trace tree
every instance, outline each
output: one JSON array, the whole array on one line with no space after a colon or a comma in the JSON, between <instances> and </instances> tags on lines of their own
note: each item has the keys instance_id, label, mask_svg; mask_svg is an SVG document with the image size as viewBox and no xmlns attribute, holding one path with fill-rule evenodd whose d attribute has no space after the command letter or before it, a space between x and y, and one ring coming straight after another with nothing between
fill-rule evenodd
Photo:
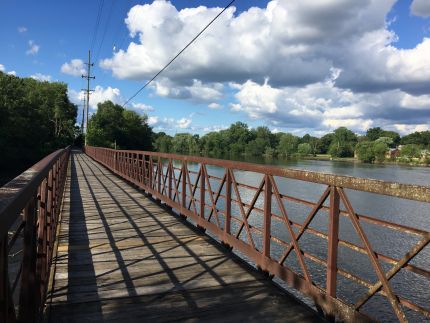
<instances>
[{"instance_id":1,"label":"tree","mask_svg":"<svg viewBox=\"0 0 430 323\"><path fill-rule=\"evenodd\" d=\"M369 128L366 133L366 137L370 140L368 141L374 141L381 137L384 131L380 127L377 127L373 128Z\"/></svg>"},{"instance_id":2,"label":"tree","mask_svg":"<svg viewBox=\"0 0 430 323\"><path fill-rule=\"evenodd\" d=\"M155 139L153 145L155 150L161 152L165 153L169 153L172 152L172 137L163 132L154 135Z\"/></svg>"},{"instance_id":3,"label":"tree","mask_svg":"<svg viewBox=\"0 0 430 323\"><path fill-rule=\"evenodd\" d=\"M381 162L383 162L385 159L386 152L388 151L389 147L386 142L378 140L382 138L381 136L379 139L374 142L373 143L373 150L375 155L376 161Z\"/></svg>"},{"instance_id":4,"label":"tree","mask_svg":"<svg viewBox=\"0 0 430 323\"><path fill-rule=\"evenodd\" d=\"M382 133L381 137L388 137L392 139L392 143L389 146L393 148L399 145L401 140L401 139L400 135L396 132L392 131L385 131L385 129Z\"/></svg>"},{"instance_id":5,"label":"tree","mask_svg":"<svg viewBox=\"0 0 430 323\"><path fill-rule=\"evenodd\" d=\"M73 144L76 130L77 107L69 101L67 93L67 85L59 82L42 82L29 78L20 78L0 72L0 148L2 155L0 162L0 170L10 169L15 174L20 172L56 149Z\"/></svg>"},{"instance_id":6,"label":"tree","mask_svg":"<svg viewBox=\"0 0 430 323\"><path fill-rule=\"evenodd\" d=\"M303 155L301 156L306 156L312 154L312 148L310 144L308 143L302 143L298 145L298 154Z\"/></svg>"},{"instance_id":7,"label":"tree","mask_svg":"<svg viewBox=\"0 0 430 323\"><path fill-rule=\"evenodd\" d=\"M299 142L299 138L291 134L286 133L281 136L279 140L279 143L277 147L278 154L282 156L289 157L296 153L297 153L297 149Z\"/></svg>"},{"instance_id":8,"label":"tree","mask_svg":"<svg viewBox=\"0 0 430 323\"><path fill-rule=\"evenodd\" d=\"M333 136L332 142L329 149L330 154L335 157L352 157L354 154L354 149L357 142L357 136L351 131L345 127L340 127L334 131Z\"/></svg>"},{"instance_id":9,"label":"tree","mask_svg":"<svg viewBox=\"0 0 430 323\"><path fill-rule=\"evenodd\" d=\"M430 131L424 131L420 132L415 132L405 136L401 139L401 143L402 145L411 144L418 145L422 147L422 148L426 148L424 147L430 148Z\"/></svg>"},{"instance_id":10,"label":"tree","mask_svg":"<svg viewBox=\"0 0 430 323\"><path fill-rule=\"evenodd\" d=\"M320 153L324 154L328 153L330 146L334 138L334 134L332 133L330 133L325 135L318 140L317 146Z\"/></svg>"},{"instance_id":11,"label":"tree","mask_svg":"<svg viewBox=\"0 0 430 323\"><path fill-rule=\"evenodd\" d=\"M114 147L116 142L116 147L123 149L131 149L152 150L152 130L147 123L147 117L138 115L136 112L128 110L110 101L106 101L98 104L97 112L89 120L87 136L87 144L102 147Z\"/></svg>"},{"instance_id":12,"label":"tree","mask_svg":"<svg viewBox=\"0 0 430 323\"><path fill-rule=\"evenodd\" d=\"M367 141L362 141L357 144L356 149L358 159L366 163L371 163L376 159L373 142Z\"/></svg>"},{"instance_id":13,"label":"tree","mask_svg":"<svg viewBox=\"0 0 430 323\"><path fill-rule=\"evenodd\" d=\"M421 157L421 150L419 146L415 144L407 144L403 146L400 152L401 156L406 158L408 159L417 158Z\"/></svg>"}]
</instances>

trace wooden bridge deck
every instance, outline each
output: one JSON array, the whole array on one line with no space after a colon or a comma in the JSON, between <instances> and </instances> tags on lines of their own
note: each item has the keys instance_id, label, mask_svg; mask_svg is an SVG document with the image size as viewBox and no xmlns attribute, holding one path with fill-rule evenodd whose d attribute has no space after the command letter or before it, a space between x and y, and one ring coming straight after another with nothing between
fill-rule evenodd
<instances>
[{"instance_id":1,"label":"wooden bridge deck","mask_svg":"<svg viewBox=\"0 0 430 323\"><path fill-rule=\"evenodd\" d=\"M312 310L278 288L261 274L225 250L208 237L199 233L181 219L157 204L138 190L83 154L74 151L71 157L71 171L66 188L57 255L53 260L54 280L48 295L47 320L53 322L113 321L117 322L148 321L253 321L312 322L321 320Z\"/></svg>"}]
</instances>

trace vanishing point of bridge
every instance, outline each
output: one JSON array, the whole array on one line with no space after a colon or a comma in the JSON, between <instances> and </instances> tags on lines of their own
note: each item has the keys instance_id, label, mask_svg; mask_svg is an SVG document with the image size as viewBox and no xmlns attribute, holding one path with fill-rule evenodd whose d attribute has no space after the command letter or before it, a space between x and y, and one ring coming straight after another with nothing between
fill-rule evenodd
<instances>
[{"instance_id":1,"label":"vanishing point of bridge","mask_svg":"<svg viewBox=\"0 0 430 323\"><path fill-rule=\"evenodd\" d=\"M204 158L156 153L87 147L86 154L68 149L60 150L50 155L0 189L0 322L82 322L113 321L117 322L170 321L256 321L309 322L338 319L346 321L372 321L372 315L366 312L366 303L377 297L385 300L394 317L401 321L430 318L428 293L423 292L424 300L408 297L392 285L392 281L412 275L428 287L430 276L429 267L411 260L424 251L428 253L430 234L425 228L415 228L355 212L348 195L352 190L414 201L423 204L430 203L430 187L393 183ZM411 236L412 244L399 256L388 255L374 249L365 229L367 225L398 234ZM363 277L342 267L338 253L343 247L367 258L375 278ZM315 201L294 196L290 186L282 184L280 180L299 181L322 187ZM360 242L347 241L339 232L344 220L349 220ZM360 286L364 290L352 301L344 297L345 280ZM305 244L307 234L319 239L320 253L311 253ZM307 298L316 311L284 290L283 286L291 287ZM325 229L310 224L322 214L327 218ZM291 204L304 214L301 224L292 215ZM249 182L250 174L254 174L254 181ZM320 270L315 272L313 265L319 266Z\"/></svg>"}]
</instances>

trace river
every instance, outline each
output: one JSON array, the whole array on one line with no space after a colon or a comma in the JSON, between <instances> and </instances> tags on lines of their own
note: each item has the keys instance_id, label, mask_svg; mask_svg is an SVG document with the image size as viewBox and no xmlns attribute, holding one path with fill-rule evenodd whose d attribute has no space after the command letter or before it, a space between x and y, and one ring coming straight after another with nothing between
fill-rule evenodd
<instances>
[{"instance_id":1,"label":"river","mask_svg":"<svg viewBox=\"0 0 430 323\"><path fill-rule=\"evenodd\" d=\"M411 184L430 185L430 168L389 165L378 165L349 162L308 160L290 161L271 159L252 159L247 161L322 172ZM430 231L430 204L356 191L345 190L356 213L412 227ZM361 224L374 250L399 260L419 240L418 236L399 232L367 223ZM399 295L428 309L430 302L430 280L403 269L389 281L393 288ZM338 259L338 266L373 283L378 280L367 256L340 245ZM282 178L275 178L280 192L291 196L316 202L326 187L323 185ZM374 296L363 306L363 310L379 320L388 322L397 321L387 300L380 296ZM355 303L368 289L346 279L338 273L338 296L345 301ZM327 259L327 240L305 233L300 240L300 245L303 250L322 259ZM340 217L340 238L364 247L349 218ZM290 219L301 224L309 212L311 208L291 201L284 203ZM313 281L324 289L326 276L325 267L306 259ZM262 174L240 171L234 171L235 177L238 182L258 187L262 178ZM428 270L430 266L430 246L428 246L410 262ZM327 234L327 212L320 211L309 226ZM286 226L282 222L272 220L272 235L287 241L289 237ZM252 211L249 220L250 224L262 229L262 214ZM285 262L298 273L302 272L293 251ZM278 259L285 249L272 241L271 252L272 258ZM243 202L250 203L254 195L252 190L241 188L240 193ZM423 322L423 317L403 307L408 319L413 322ZM220 177L224 175L224 169L208 165L208 174ZM275 199L272 199L272 213L281 214ZM257 248L261 249L261 240L258 234L253 235ZM232 212L237 218L241 218L238 206L232 206ZM218 188L218 181L211 181L212 190L216 192ZM224 202L221 198L216 207L224 211ZM262 193L255 206L263 208ZM384 270L388 271L392 266L380 261ZM198 171L198 164L190 164L188 169ZM240 239L248 240L244 229ZM237 230L237 225L232 225L232 231ZM206 196L206 203L210 204L210 199ZM224 218L220 216L222 225ZM192 176L192 182L196 176Z\"/></svg>"}]
</instances>

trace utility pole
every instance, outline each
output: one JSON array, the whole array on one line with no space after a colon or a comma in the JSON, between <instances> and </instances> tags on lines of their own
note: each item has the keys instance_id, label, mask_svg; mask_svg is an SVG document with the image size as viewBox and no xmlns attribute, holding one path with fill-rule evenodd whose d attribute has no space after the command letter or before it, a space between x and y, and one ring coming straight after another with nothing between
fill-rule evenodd
<instances>
[{"instance_id":1,"label":"utility pole","mask_svg":"<svg viewBox=\"0 0 430 323\"><path fill-rule=\"evenodd\" d=\"M88 116L89 104L89 100L90 92L94 91L90 89L90 79L95 79L95 76L91 76L91 67L95 65L93 64L95 63L91 63L90 49L88 52L88 63L84 63L87 65L87 75L82 75L82 79L83 78L87 79L87 89L83 90L86 91L86 98L85 127L85 134L86 136L88 129ZM87 142L87 138L85 135L85 145L86 147Z\"/></svg>"},{"instance_id":2,"label":"utility pole","mask_svg":"<svg viewBox=\"0 0 430 323\"><path fill-rule=\"evenodd\" d=\"M86 103L85 105L86 101L85 96L84 94L82 101L83 100L82 108L82 112L81 127L81 131L83 135L84 132L84 123L85 111Z\"/></svg>"}]
</instances>

